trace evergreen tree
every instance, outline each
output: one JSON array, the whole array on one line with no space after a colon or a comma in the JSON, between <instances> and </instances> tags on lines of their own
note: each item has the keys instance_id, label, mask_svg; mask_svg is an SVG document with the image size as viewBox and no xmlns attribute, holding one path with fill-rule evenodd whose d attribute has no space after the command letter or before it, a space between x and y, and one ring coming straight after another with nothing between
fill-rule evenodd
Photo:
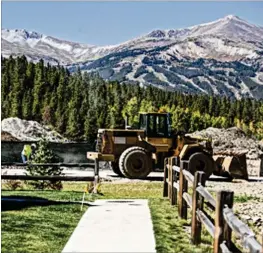
<instances>
[{"instance_id":1,"label":"evergreen tree","mask_svg":"<svg viewBox=\"0 0 263 253\"><path fill-rule=\"evenodd\" d=\"M49 142L47 140L43 139L38 142L37 148L34 154L33 155L31 162L34 163L57 163L58 161L57 157L56 157L52 151L49 146ZM58 176L62 174L62 168L54 166L52 167L34 166L29 166L25 169L27 170L27 174L33 176ZM62 185L61 181L55 181L40 180L36 181L32 181L31 184L37 189L48 189L48 188L52 189L61 190L62 189Z\"/></svg>"},{"instance_id":2,"label":"evergreen tree","mask_svg":"<svg viewBox=\"0 0 263 253\"><path fill-rule=\"evenodd\" d=\"M216 96L185 94L158 89L152 86L142 88L139 84L121 84L116 81L103 81L98 74L82 74L79 69L72 75L68 70L60 66L45 65L42 60L35 64L27 61L25 57L7 58L2 58L2 85L1 90L2 118L12 117L18 117L29 120L36 120L54 126L58 132L66 137L77 140L94 140L98 128L123 128L125 115L129 115L130 120L129 124L137 124L139 111L151 112L168 111L172 112L173 126L177 129L187 132L209 127L226 127L236 126L240 127L249 134L254 134L259 138L263 138L263 102L247 98L239 100Z\"/></svg>"},{"instance_id":3,"label":"evergreen tree","mask_svg":"<svg viewBox=\"0 0 263 253\"><path fill-rule=\"evenodd\" d=\"M94 108L89 108L89 109L85 118L84 127L84 138L85 140L90 142L93 143L96 138L97 132L97 125L96 112Z\"/></svg>"},{"instance_id":4,"label":"evergreen tree","mask_svg":"<svg viewBox=\"0 0 263 253\"><path fill-rule=\"evenodd\" d=\"M69 89L68 84L69 76L67 72L66 72L64 68L60 68L60 73L59 77L57 90L56 94L57 100L57 105L55 113L56 123L56 128L60 133L64 133L66 131L67 121L67 107L69 99L68 92Z\"/></svg>"},{"instance_id":5,"label":"evergreen tree","mask_svg":"<svg viewBox=\"0 0 263 253\"><path fill-rule=\"evenodd\" d=\"M12 91L11 92L11 117L17 117L22 118L22 104L21 102L23 98L23 94L22 92L25 87L26 75L27 60L23 55L20 59L18 56L15 60L14 74Z\"/></svg>"},{"instance_id":6,"label":"evergreen tree","mask_svg":"<svg viewBox=\"0 0 263 253\"><path fill-rule=\"evenodd\" d=\"M75 76L75 77L76 78L72 79L71 88L72 86L71 99L68 105L68 118L67 131L67 135L74 139L78 139L79 137L83 135L83 133L81 127L81 121L79 112L81 107L81 93L82 95L81 86L81 81L79 77Z\"/></svg>"},{"instance_id":7,"label":"evergreen tree","mask_svg":"<svg viewBox=\"0 0 263 253\"><path fill-rule=\"evenodd\" d=\"M10 114L11 109L10 106L9 99L6 98L9 97L11 88L11 84L9 71L10 61L6 59L2 59L2 76L1 95L1 115L2 119L8 117Z\"/></svg>"},{"instance_id":8,"label":"evergreen tree","mask_svg":"<svg viewBox=\"0 0 263 253\"><path fill-rule=\"evenodd\" d=\"M39 63L36 64L35 71L34 85L33 94L33 98L32 115L34 120L40 121L41 119L41 111L42 107L45 88L44 69L44 61L40 59Z\"/></svg>"},{"instance_id":9,"label":"evergreen tree","mask_svg":"<svg viewBox=\"0 0 263 253\"><path fill-rule=\"evenodd\" d=\"M209 115L213 116L215 112L216 104L214 96L210 96L209 100L208 111Z\"/></svg>"}]
</instances>

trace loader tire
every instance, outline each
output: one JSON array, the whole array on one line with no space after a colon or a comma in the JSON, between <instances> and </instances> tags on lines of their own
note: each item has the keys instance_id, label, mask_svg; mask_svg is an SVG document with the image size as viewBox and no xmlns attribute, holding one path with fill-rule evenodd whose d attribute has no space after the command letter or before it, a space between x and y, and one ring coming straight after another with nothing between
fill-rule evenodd
<instances>
[{"instance_id":1,"label":"loader tire","mask_svg":"<svg viewBox=\"0 0 263 253\"><path fill-rule=\"evenodd\" d=\"M151 171L152 169L152 162L151 155L149 155L145 149L140 147L131 147L127 149L121 154L119 161L119 167L121 172L125 177L133 179L141 179L146 178Z\"/></svg>"},{"instance_id":2,"label":"loader tire","mask_svg":"<svg viewBox=\"0 0 263 253\"><path fill-rule=\"evenodd\" d=\"M121 177L123 177L123 175L120 170L118 161L116 162L111 162L111 167L114 173Z\"/></svg>"},{"instance_id":3,"label":"loader tire","mask_svg":"<svg viewBox=\"0 0 263 253\"><path fill-rule=\"evenodd\" d=\"M189 158L189 168L190 172L194 175L196 171L204 171L205 173L205 178L206 180L210 177L214 170L215 164L213 159L207 155L201 152L199 152L192 154Z\"/></svg>"}]
</instances>

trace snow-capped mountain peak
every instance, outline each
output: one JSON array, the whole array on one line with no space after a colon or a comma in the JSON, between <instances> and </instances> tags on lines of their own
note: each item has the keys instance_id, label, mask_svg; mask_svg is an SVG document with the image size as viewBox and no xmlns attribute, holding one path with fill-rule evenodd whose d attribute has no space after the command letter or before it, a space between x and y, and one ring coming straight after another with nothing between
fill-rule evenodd
<instances>
[{"instance_id":1,"label":"snow-capped mountain peak","mask_svg":"<svg viewBox=\"0 0 263 253\"><path fill-rule=\"evenodd\" d=\"M246 21L236 16L232 15L227 16L210 23L200 25L196 26L191 29L191 36L203 36L207 35L218 36L230 39L236 41L262 41L263 35L263 28L249 23Z\"/></svg>"},{"instance_id":2,"label":"snow-capped mountain peak","mask_svg":"<svg viewBox=\"0 0 263 253\"><path fill-rule=\"evenodd\" d=\"M229 15L217 20L185 28L161 30L157 29L134 39L115 45L101 47L67 41L35 32L30 32L26 30L14 30L2 29L2 53L4 57L11 55L17 56L24 55L30 60L37 61L41 59L52 64L64 65L71 71L75 71L79 66L82 71L97 71L102 78L121 81L138 82L142 85L151 84L158 87L190 93L202 92L212 94L224 95L239 98L248 96L263 99L263 28L250 23L234 15Z\"/></svg>"},{"instance_id":3,"label":"snow-capped mountain peak","mask_svg":"<svg viewBox=\"0 0 263 253\"><path fill-rule=\"evenodd\" d=\"M161 39L168 38L179 39L181 40L187 37L196 37L208 35L219 36L239 41L242 40L251 40L262 41L263 35L263 28L255 25L251 24L237 16L233 15L228 15L222 18L211 22L180 29L160 30L155 30L151 32L144 37L149 38L157 38Z\"/></svg>"},{"instance_id":4,"label":"snow-capped mountain peak","mask_svg":"<svg viewBox=\"0 0 263 253\"><path fill-rule=\"evenodd\" d=\"M14 42L15 41L19 42L24 41L30 39L34 39L38 40L42 38L43 36L43 35L37 32L33 31L28 31L24 29L2 29L2 37L6 40L10 42Z\"/></svg>"},{"instance_id":5,"label":"snow-capped mountain peak","mask_svg":"<svg viewBox=\"0 0 263 253\"><path fill-rule=\"evenodd\" d=\"M238 17L238 16L230 14L230 15L225 16L224 19L235 20L240 20L242 19Z\"/></svg>"},{"instance_id":6,"label":"snow-capped mountain peak","mask_svg":"<svg viewBox=\"0 0 263 253\"><path fill-rule=\"evenodd\" d=\"M24 29L20 31L23 33L25 39L40 39L44 36L43 35L34 31L31 31L31 32Z\"/></svg>"},{"instance_id":7,"label":"snow-capped mountain peak","mask_svg":"<svg viewBox=\"0 0 263 253\"><path fill-rule=\"evenodd\" d=\"M78 62L85 61L90 58L96 58L106 54L112 47L101 47L58 39L54 37L45 35L34 31L28 31L24 29L2 29L2 55L7 56L12 54L15 55L26 55L28 59L32 60L36 60L40 58L45 59L43 60L52 64L65 64Z\"/></svg>"}]
</instances>

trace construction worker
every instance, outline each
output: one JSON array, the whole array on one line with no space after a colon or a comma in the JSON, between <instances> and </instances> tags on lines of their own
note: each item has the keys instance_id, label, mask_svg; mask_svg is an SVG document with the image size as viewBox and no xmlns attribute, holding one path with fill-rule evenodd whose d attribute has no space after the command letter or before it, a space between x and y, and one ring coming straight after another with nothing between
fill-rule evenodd
<instances>
[{"instance_id":1,"label":"construction worker","mask_svg":"<svg viewBox=\"0 0 263 253\"><path fill-rule=\"evenodd\" d=\"M24 145L23 149L21 153L21 155L23 163L27 163L30 159L32 154L32 152L34 152L36 148L36 144L32 143L34 144L28 145L29 144Z\"/></svg>"}]
</instances>

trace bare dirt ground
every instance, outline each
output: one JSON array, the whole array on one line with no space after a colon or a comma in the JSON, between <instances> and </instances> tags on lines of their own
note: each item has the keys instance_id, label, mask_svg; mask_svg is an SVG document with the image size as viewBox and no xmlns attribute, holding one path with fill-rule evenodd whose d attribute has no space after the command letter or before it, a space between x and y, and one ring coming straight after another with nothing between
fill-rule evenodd
<instances>
[{"instance_id":1,"label":"bare dirt ground","mask_svg":"<svg viewBox=\"0 0 263 253\"><path fill-rule=\"evenodd\" d=\"M215 192L221 190L229 190L234 192L235 199L234 204L234 211L245 223L249 223L253 227L253 231L258 234L262 234L263 230L263 177L257 178L259 177L250 177L250 181L235 179L231 182L223 181L219 181L215 179L211 179L205 184L210 192Z\"/></svg>"}]
</instances>

